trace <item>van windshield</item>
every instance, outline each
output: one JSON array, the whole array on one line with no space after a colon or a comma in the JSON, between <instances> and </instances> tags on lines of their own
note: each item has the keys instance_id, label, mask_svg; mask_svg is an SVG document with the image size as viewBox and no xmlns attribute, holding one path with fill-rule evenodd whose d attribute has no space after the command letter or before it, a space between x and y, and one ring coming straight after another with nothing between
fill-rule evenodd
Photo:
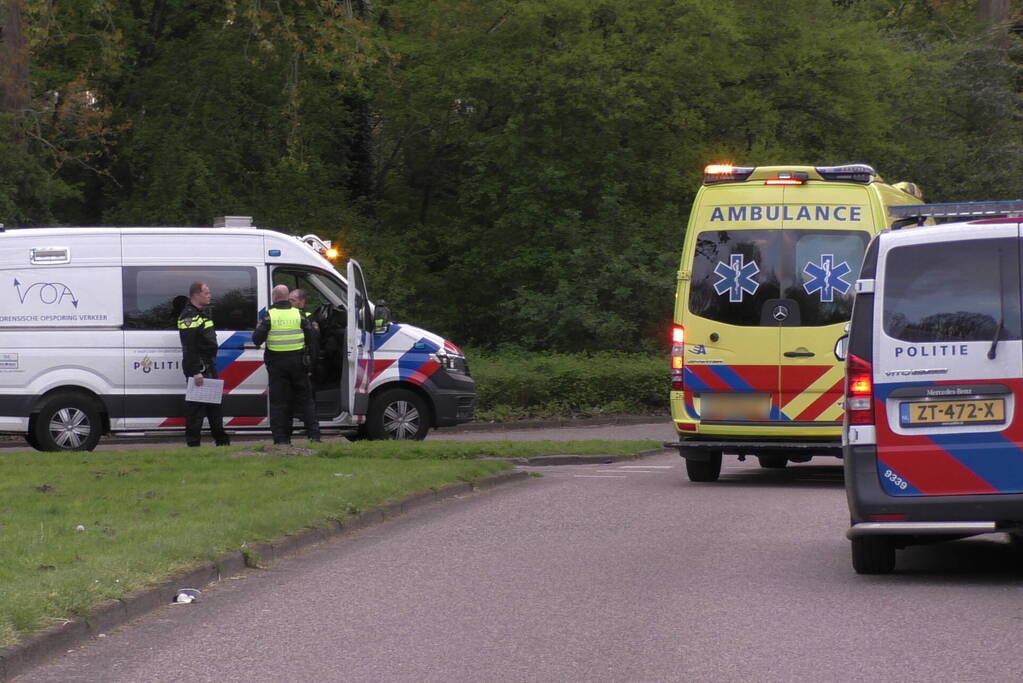
<instances>
[{"instance_id":1,"label":"van windshield","mask_svg":"<svg viewBox=\"0 0 1023 683\"><path fill-rule=\"evenodd\" d=\"M883 327L887 335L908 342L989 341L994 338L1000 320L1003 326L998 338L1005 340L1021 338L1020 302L1020 267L1017 241L1012 238L966 240L898 247L888 252L884 268Z\"/></svg>"},{"instance_id":2,"label":"van windshield","mask_svg":"<svg viewBox=\"0 0 1023 683\"><path fill-rule=\"evenodd\" d=\"M862 231L777 229L773 230L723 230L705 231L698 234L691 278L689 308L693 314L727 324L748 326L773 325L762 313L765 302L781 298L798 303L800 326L820 326L846 322L850 318L854 293L852 287L859 272L870 234Z\"/></svg>"}]
</instances>

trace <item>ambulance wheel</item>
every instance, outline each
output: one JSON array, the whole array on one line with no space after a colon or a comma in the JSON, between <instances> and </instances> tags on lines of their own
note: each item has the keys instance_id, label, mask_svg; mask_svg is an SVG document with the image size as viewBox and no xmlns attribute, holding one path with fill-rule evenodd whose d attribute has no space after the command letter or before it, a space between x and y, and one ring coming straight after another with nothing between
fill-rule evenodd
<instances>
[{"instance_id":1,"label":"ambulance wheel","mask_svg":"<svg viewBox=\"0 0 1023 683\"><path fill-rule=\"evenodd\" d=\"M688 479L693 482L713 482L718 480L720 473L722 462L722 457L721 452L710 452L708 459L695 459L687 457L685 460Z\"/></svg>"},{"instance_id":2,"label":"ambulance wheel","mask_svg":"<svg viewBox=\"0 0 1023 683\"><path fill-rule=\"evenodd\" d=\"M366 433L371 440L423 440L429 431L429 410L424 400L417 394L409 390L396 388L384 391L372 399L366 421Z\"/></svg>"},{"instance_id":3,"label":"ambulance wheel","mask_svg":"<svg viewBox=\"0 0 1023 683\"><path fill-rule=\"evenodd\" d=\"M44 451L93 450L97 444L101 435L101 422L99 410L94 401L89 398L76 393L60 393L47 398L42 405L34 424L34 437L37 442L36 448Z\"/></svg>"},{"instance_id":4,"label":"ambulance wheel","mask_svg":"<svg viewBox=\"0 0 1023 683\"><path fill-rule=\"evenodd\" d=\"M886 574L893 571L896 563L896 549L890 538L882 536L862 536L851 539L853 569L859 574Z\"/></svg>"},{"instance_id":5,"label":"ambulance wheel","mask_svg":"<svg viewBox=\"0 0 1023 683\"><path fill-rule=\"evenodd\" d=\"M758 455L759 467L771 469L778 469L785 468L788 463L788 459L782 455Z\"/></svg>"}]
</instances>

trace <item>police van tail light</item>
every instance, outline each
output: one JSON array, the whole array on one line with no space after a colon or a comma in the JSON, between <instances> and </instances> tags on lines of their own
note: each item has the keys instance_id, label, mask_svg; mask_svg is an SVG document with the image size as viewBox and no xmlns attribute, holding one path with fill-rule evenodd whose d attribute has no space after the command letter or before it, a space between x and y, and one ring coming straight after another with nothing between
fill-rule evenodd
<instances>
[{"instance_id":1,"label":"police van tail light","mask_svg":"<svg viewBox=\"0 0 1023 683\"><path fill-rule=\"evenodd\" d=\"M846 375L847 379L845 400L848 423L854 425L874 425L874 408L872 374L872 367L870 363L850 353L847 358Z\"/></svg>"},{"instance_id":2,"label":"police van tail light","mask_svg":"<svg viewBox=\"0 0 1023 683\"><path fill-rule=\"evenodd\" d=\"M684 330L683 326L675 324L672 328L671 367L671 388L675 391L680 391L684 389L683 375L684 371Z\"/></svg>"}]
</instances>

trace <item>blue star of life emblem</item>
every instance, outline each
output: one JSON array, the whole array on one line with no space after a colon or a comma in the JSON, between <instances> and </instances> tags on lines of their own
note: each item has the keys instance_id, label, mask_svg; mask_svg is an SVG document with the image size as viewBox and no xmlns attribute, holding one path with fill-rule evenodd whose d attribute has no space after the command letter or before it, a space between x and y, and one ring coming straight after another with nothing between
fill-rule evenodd
<instances>
[{"instance_id":1,"label":"blue star of life emblem","mask_svg":"<svg viewBox=\"0 0 1023 683\"><path fill-rule=\"evenodd\" d=\"M820 265L810 262L806 264L803 272L811 278L803 286L808 295L820 291L820 301L827 303L833 301L835 291L844 294L849 291L851 284L842 278L852 271L850 266L844 261L835 266L833 254L822 254Z\"/></svg>"},{"instance_id":2,"label":"blue star of life emblem","mask_svg":"<svg viewBox=\"0 0 1023 683\"><path fill-rule=\"evenodd\" d=\"M721 278L713 285L717 294L729 293L729 302L742 302L744 293L754 294L760 285L753 278L760 271L755 262L744 263L744 254L729 254L730 265L719 261L713 272Z\"/></svg>"}]
</instances>

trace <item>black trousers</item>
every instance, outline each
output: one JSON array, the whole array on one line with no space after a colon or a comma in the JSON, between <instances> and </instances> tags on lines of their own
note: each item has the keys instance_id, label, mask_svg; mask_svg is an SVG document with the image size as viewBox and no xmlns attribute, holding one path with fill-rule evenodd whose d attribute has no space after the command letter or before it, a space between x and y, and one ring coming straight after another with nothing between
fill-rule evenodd
<instances>
[{"instance_id":1,"label":"black trousers","mask_svg":"<svg viewBox=\"0 0 1023 683\"><path fill-rule=\"evenodd\" d=\"M296 413L301 414L308 438L318 440L321 436L311 395L311 388L306 366L303 361L301 352L285 352L276 354L267 353L266 364L269 377L269 409L270 425L274 443L290 443L293 420Z\"/></svg>"},{"instance_id":2,"label":"black trousers","mask_svg":"<svg viewBox=\"0 0 1023 683\"><path fill-rule=\"evenodd\" d=\"M230 444L230 439L223 426L223 420L222 405L208 403L185 401L186 433L186 445L191 446L200 446L201 432L204 418L208 420L215 443L219 446ZM216 379L216 371L214 367L204 372L204 377Z\"/></svg>"}]
</instances>

